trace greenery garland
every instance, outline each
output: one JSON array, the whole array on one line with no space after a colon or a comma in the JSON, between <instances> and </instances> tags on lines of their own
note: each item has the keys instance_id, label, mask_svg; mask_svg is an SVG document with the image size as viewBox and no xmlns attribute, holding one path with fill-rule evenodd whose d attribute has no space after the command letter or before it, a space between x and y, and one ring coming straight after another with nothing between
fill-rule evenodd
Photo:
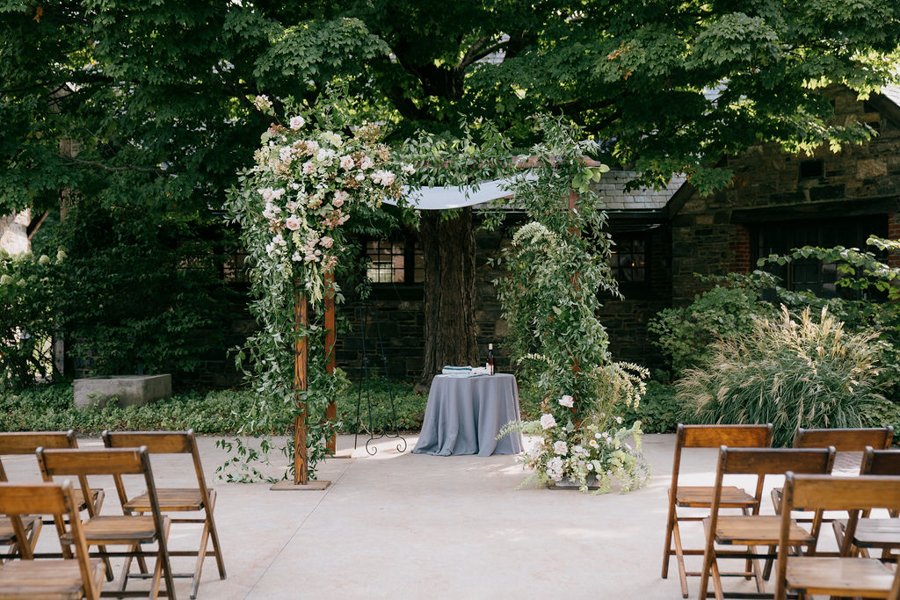
<instances>
[{"instance_id":1,"label":"greenery garland","mask_svg":"<svg viewBox=\"0 0 900 600\"><path fill-rule=\"evenodd\" d=\"M238 353L236 359L259 398L247 420L246 432L288 432L299 410L293 386L294 345L298 337L307 337L309 350L308 387L298 398L306 407L308 439L308 476L314 480L317 462L325 456L325 440L333 434L335 424L325 420L325 408L347 382L342 372L326 374L323 320L326 278L346 255L344 224L350 219L373 220L385 199L401 200L403 177L414 170L411 166L394 164L380 126L369 123L354 127L342 125L329 107L315 107L305 115L293 114L286 125L275 123L262 135L260 148L254 154L255 165L239 174L239 186L231 190L226 207L230 220L239 225L249 264L252 302L249 309L261 327ZM266 438L257 451L238 438L219 444L235 454L220 470L228 481L245 481L271 478L251 463L268 463L268 453L275 447L290 460L282 477L287 478L293 472L293 439L276 447ZM295 329L294 305L300 296L309 302L309 326L305 329ZM271 102L262 95L254 102L261 111L274 116ZM336 302L344 300L335 284Z\"/></svg>"},{"instance_id":2,"label":"greenery garland","mask_svg":"<svg viewBox=\"0 0 900 600\"><path fill-rule=\"evenodd\" d=\"M517 205L525 209L532 220L515 232L511 246L505 253L506 277L495 282L509 328L508 343L512 354L543 393L542 416L538 422L519 424L512 427L540 435L540 442L524 459L542 483L576 482L583 491L591 484L606 492L617 480L625 490L642 485L649 474L640 454L640 422L629 428L623 427L621 414L628 406L636 406L643 392L647 370L634 364L614 362L609 354L607 332L597 316L601 304L599 294L620 295L608 261L613 242L606 230L607 217L598 195L590 188L608 167L586 167L583 158L594 150L592 143L582 141L578 130L546 115L536 119L544 141L533 148L532 157L538 166L527 176L520 176L513 187ZM567 200L573 191L579 195L574 209L567 209Z\"/></svg>"}]
</instances>

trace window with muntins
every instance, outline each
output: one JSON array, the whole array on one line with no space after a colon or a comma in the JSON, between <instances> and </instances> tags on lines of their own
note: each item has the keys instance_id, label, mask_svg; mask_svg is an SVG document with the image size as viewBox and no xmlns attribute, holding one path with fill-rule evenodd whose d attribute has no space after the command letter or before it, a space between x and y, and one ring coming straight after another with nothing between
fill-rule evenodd
<instances>
[{"instance_id":1,"label":"window with muntins","mask_svg":"<svg viewBox=\"0 0 900 600\"><path fill-rule=\"evenodd\" d=\"M367 277L372 283L383 284L395 284L420 283L424 282L425 272L424 256L417 243L411 240L368 240L365 245L365 249L367 261Z\"/></svg>"},{"instance_id":2,"label":"window with muntins","mask_svg":"<svg viewBox=\"0 0 900 600\"><path fill-rule=\"evenodd\" d=\"M618 282L622 284L645 284L648 280L648 257L647 253L648 247L646 236L631 234L612 234L615 242L609 260L612 271Z\"/></svg>"}]
</instances>

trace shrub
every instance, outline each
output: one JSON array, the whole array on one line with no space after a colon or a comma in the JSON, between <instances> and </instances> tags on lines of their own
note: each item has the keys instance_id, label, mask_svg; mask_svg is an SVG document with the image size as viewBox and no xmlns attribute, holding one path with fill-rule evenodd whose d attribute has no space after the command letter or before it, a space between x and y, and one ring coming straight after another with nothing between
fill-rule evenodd
<instances>
[{"instance_id":1,"label":"shrub","mask_svg":"<svg viewBox=\"0 0 900 600\"><path fill-rule=\"evenodd\" d=\"M169 399L137 407L119 407L112 401L101 407L75 408L72 384L65 384L39 385L13 392L0 393L0 431L66 430L71 428L80 434L96 434L105 429L122 430L181 430L192 428L198 434L221 435L242 433L248 435L263 435L284 433L258 428L247 416L256 404L253 390L231 389L206 393L192 392L178 394ZM403 430L420 430L427 398L412 393L413 384L373 380L370 385L373 412L372 425L376 431L396 426ZM340 425L339 432L352 433L357 432L356 405L358 389L354 383L337 398ZM360 415L364 426L370 425L366 399L363 395ZM391 424L390 393L394 397L396 424Z\"/></svg>"},{"instance_id":2,"label":"shrub","mask_svg":"<svg viewBox=\"0 0 900 600\"><path fill-rule=\"evenodd\" d=\"M651 381L647 383L645 394L636 407L629 407L624 416L625 421L628 425L640 420L642 430L646 433L670 433L675 431L678 423L683 422L690 416L686 414L683 406L676 396L676 390L672 385L668 385L655 381Z\"/></svg>"},{"instance_id":3,"label":"shrub","mask_svg":"<svg viewBox=\"0 0 900 600\"><path fill-rule=\"evenodd\" d=\"M774 423L776 445L788 445L798 427L859 427L879 425L887 405L879 381L879 347L873 334L847 332L840 321L823 309L817 321L807 308L796 318L783 306L779 318L756 318L749 332L719 339L713 343L709 356L696 368L688 369L676 386L678 399L687 406L692 406L698 421L704 423Z\"/></svg>"},{"instance_id":4,"label":"shrub","mask_svg":"<svg viewBox=\"0 0 900 600\"><path fill-rule=\"evenodd\" d=\"M686 307L664 309L648 323L648 330L659 338L654 342L671 361L673 372L677 375L704 362L710 354L712 342L724 335L734 335L749 332L752 327L753 317L773 315L773 307L762 300L762 290L772 285L775 278L761 273L754 276L744 276L733 274L726 277L705 279L719 284L710 290L696 296L692 304Z\"/></svg>"},{"instance_id":5,"label":"shrub","mask_svg":"<svg viewBox=\"0 0 900 600\"><path fill-rule=\"evenodd\" d=\"M34 382L36 376L47 377L51 368L51 341L54 325L50 284L58 262L45 256L37 257L31 254L12 256L0 250L0 388L18 389Z\"/></svg>"}]
</instances>

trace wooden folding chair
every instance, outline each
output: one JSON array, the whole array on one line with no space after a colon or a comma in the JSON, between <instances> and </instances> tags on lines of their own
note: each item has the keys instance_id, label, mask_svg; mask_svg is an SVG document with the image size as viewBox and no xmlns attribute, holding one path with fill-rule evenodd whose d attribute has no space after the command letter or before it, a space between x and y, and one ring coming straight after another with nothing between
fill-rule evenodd
<instances>
[{"instance_id":1,"label":"wooden folding chair","mask_svg":"<svg viewBox=\"0 0 900 600\"><path fill-rule=\"evenodd\" d=\"M140 577L151 579L150 597L156 599L160 593L161 578L165 579L165 596L174 599L175 593L167 546L170 524L168 518L161 514L148 454L145 448L124 449L70 450L49 450L39 449L37 453L43 476L46 481L51 481L54 476L78 476L85 497L90 497L91 491L88 485L88 476L108 475L115 479L118 488L123 475L141 476L146 484L149 516L125 514L121 516L109 516L93 513L89 507L90 517L83 525L84 536L88 546L127 546L129 550L122 552L111 552L101 551L101 556L120 556L126 558L117 590L108 593L116 597L135 596L146 596L148 592L135 592L126 589L129 578ZM153 574L130 574L132 558L142 559L153 556L156 560ZM67 544L70 538L61 534L61 540ZM156 549L146 550L141 548L156 544Z\"/></svg>"},{"instance_id":2,"label":"wooden folding chair","mask_svg":"<svg viewBox=\"0 0 900 600\"><path fill-rule=\"evenodd\" d=\"M0 598L81 599L95 600L99 598L103 583L105 567L101 561L90 559L79 517L79 513L71 486L67 481L60 485L55 483L20 484L0 483L0 514L6 515L19 535L25 536L25 520L31 515L52 515L59 528L69 536L66 543L74 547L74 559L36 561L32 550L27 544L21 547L21 560L10 561L0 566Z\"/></svg>"},{"instance_id":3,"label":"wooden folding chair","mask_svg":"<svg viewBox=\"0 0 900 600\"><path fill-rule=\"evenodd\" d=\"M760 595L765 592L764 576L756 560L772 557L781 535L781 518L776 515L760 515L758 511L766 479L770 475L782 475L788 471L800 473L828 474L833 467L835 449L731 449L723 446L720 451L712 505L709 517L703 521L706 537L699 598L703 600L707 597L709 579L712 578L715 597L720 600L725 596L721 580L725 574L755 579L757 591ZM719 515L726 498L724 484L725 478L734 475L750 475L756 478L757 511L751 515ZM791 521L787 541L793 546L805 546L815 548L820 523L817 519L811 531L807 531ZM737 573L724 573L719 570L719 558L744 559L747 570ZM768 547L768 552L759 553L755 550L759 546ZM726 545L728 549L718 548Z\"/></svg>"},{"instance_id":4,"label":"wooden folding chair","mask_svg":"<svg viewBox=\"0 0 900 600\"><path fill-rule=\"evenodd\" d=\"M814 556L815 547L810 548L809 556L796 556L790 547L794 545L790 532L792 526L791 511L797 509L816 511L815 521L820 521L820 515L825 510L849 511L851 515L847 523L847 536L853 536L860 512L880 508L896 511L900 509L900 477L878 477L865 475L857 478L848 478L795 474L791 472L786 475L782 505L775 596L777 600L784 600L789 592L806 597L813 595L872 598L897 598L897 577L894 571L877 559L844 556L836 557Z\"/></svg>"},{"instance_id":5,"label":"wooden folding chair","mask_svg":"<svg viewBox=\"0 0 900 600\"><path fill-rule=\"evenodd\" d=\"M880 561L896 561L897 556L891 552L900 548L900 519L897 511L889 511L890 518L871 518L868 511L864 511L857 523L853 536L846 537L847 520L834 520L833 527L843 555L869 557L870 550L880 550ZM876 450L870 447L865 450L861 471L862 475L900 477L900 450Z\"/></svg>"},{"instance_id":6,"label":"wooden folding chair","mask_svg":"<svg viewBox=\"0 0 900 600\"><path fill-rule=\"evenodd\" d=\"M197 482L197 488L158 488L157 492L160 500L160 510L164 512L203 512L203 516L196 518L171 518L172 523L203 523L198 551L170 551L170 556L188 556L197 557L193 573L187 574L176 573L175 577L192 577L191 599L196 598L200 583L203 565L206 558L212 555L216 560L220 579L226 579L226 573L214 517L216 491L207 487L196 441L192 429L185 432L103 432L102 437L107 448L147 447L149 454L182 454L191 456ZM117 484L117 488L123 507L128 511L140 514L149 510L146 494L128 498L124 487ZM207 549L211 538L212 549Z\"/></svg>"},{"instance_id":7,"label":"wooden folding chair","mask_svg":"<svg viewBox=\"0 0 900 600\"><path fill-rule=\"evenodd\" d=\"M0 482L9 482L8 475L3 464L3 457L29 455L35 458L35 475L39 476L36 459L36 450L40 447L51 449L77 448L77 442L73 430L65 432L0 432ZM8 545L12 553L17 552L9 520L0 520L0 546ZM41 525L40 520L25 518L26 530L33 551ZM91 502L95 511L99 511L104 499L104 493L102 489L93 489L91 497ZM80 488L73 490L75 505L79 512L86 510L87 506Z\"/></svg>"},{"instance_id":8,"label":"wooden folding chair","mask_svg":"<svg viewBox=\"0 0 900 600\"><path fill-rule=\"evenodd\" d=\"M679 480L683 449L718 448L723 445L734 447L770 447L772 442L772 425L688 425L678 424L672 471L672 480L668 495L668 511L661 578L667 578L670 558L674 554L676 558L683 598L688 598L687 576L699 576L701 572L687 572L684 557L690 555L703 556L703 549L683 548L681 537L680 522L701 522L706 516L689 516L679 515L678 508L695 508L708 509L712 506L714 486L680 486ZM758 510L759 499L738 487L723 488L721 507L739 509L744 514Z\"/></svg>"},{"instance_id":9,"label":"wooden folding chair","mask_svg":"<svg viewBox=\"0 0 900 600\"><path fill-rule=\"evenodd\" d=\"M836 453L836 464L846 463L853 468L861 468L862 454L868 446L881 449L890 447L893 437L893 428L888 426L880 428L845 428L823 429L807 429L799 428L795 434L793 444L793 448L822 448L835 447ZM772 499L777 515L780 509L782 489L777 487L772 490ZM812 517L808 515L793 515L796 522L803 523L812 523ZM767 580L770 575L773 562L767 560L764 575ZM822 515L822 523L830 523L835 521L836 517ZM853 465L854 456L857 452L860 456L857 466Z\"/></svg>"}]
</instances>

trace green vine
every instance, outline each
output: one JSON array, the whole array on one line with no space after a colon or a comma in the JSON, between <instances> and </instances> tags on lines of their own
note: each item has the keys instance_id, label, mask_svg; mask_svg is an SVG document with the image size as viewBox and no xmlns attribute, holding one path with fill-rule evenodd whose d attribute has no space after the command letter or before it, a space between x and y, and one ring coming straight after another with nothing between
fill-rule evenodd
<instances>
[{"instance_id":1,"label":"green vine","mask_svg":"<svg viewBox=\"0 0 900 600\"><path fill-rule=\"evenodd\" d=\"M324 417L326 407L348 383L342 372L326 373L323 318L327 275L332 274L341 260L350 260L345 225L351 219L361 222L377 221L383 199L400 200L403 177L414 170L410 165L394 164L380 127L371 123L355 126L342 120L338 102L324 102L306 110L296 108L285 124L275 123L262 135L260 148L254 153L254 166L239 174L239 186L231 190L226 207L230 219L239 226L249 265L252 301L249 310L260 326L236 355L236 360L259 399L248 415L243 434L288 434L301 407L305 409L308 446L308 477L316 478L316 465L325 455L325 440L334 433L335 424ZM230 481L272 480L272 476L261 469L275 452L288 459L282 478L292 475L294 450L292 435L285 443L264 437L258 449L250 447L241 436L219 442L232 455L219 470L220 475ZM294 348L298 338L306 338L308 345L308 389L299 393L294 387ZM307 328L296 327L294 308L300 298L309 303L309 319ZM274 116L270 100L258 96L254 102L261 111ZM344 299L338 286L334 286L336 303Z\"/></svg>"},{"instance_id":2,"label":"green vine","mask_svg":"<svg viewBox=\"0 0 900 600\"><path fill-rule=\"evenodd\" d=\"M590 187L609 168L586 166L584 158L594 150L593 144L581 140L579 130L545 115L536 120L544 141L533 148L532 159L537 164L528 177L520 176L513 186L517 205L525 209L532 220L515 232L511 246L505 253L506 278L495 281L509 328L508 344L512 354L544 395L540 421L518 426L541 434L540 444L524 458L541 482L550 483L566 479L576 482L585 491L592 480L602 492L611 488L615 480L625 489L632 489L643 484L648 473L639 453L640 422L629 428L621 427L623 408L637 405L644 390L645 369L637 365L614 362L609 353L607 332L598 318L601 291L618 296L618 288L608 262L613 242L606 230L607 218L597 194ZM571 208L569 202L571 192L578 194ZM628 445L627 438L635 439L635 446Z\"/></svg>"}]
</instances>

